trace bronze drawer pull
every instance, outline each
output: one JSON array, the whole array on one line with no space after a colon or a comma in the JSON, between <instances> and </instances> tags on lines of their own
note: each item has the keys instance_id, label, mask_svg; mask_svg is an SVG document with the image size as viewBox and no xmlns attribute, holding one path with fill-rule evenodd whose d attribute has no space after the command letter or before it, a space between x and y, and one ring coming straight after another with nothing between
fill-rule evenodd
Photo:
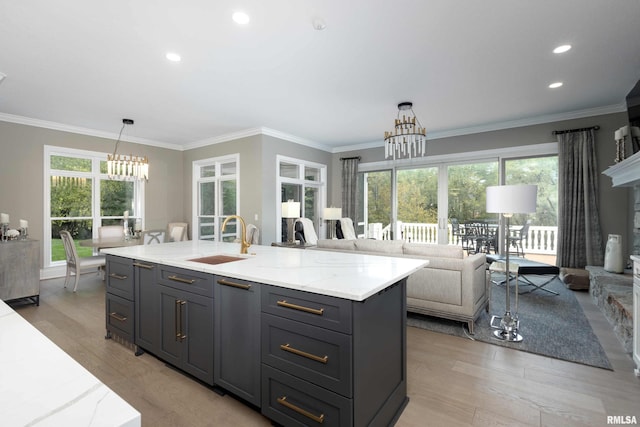
<instances>
[{"instance_id":1,"label":"bronze drawer pull","mask_svg":"<svg viewBox=\"0 0 640 427\"><path fill-rule=\"evenodd\" d=\"M185 279L174 275L172 276L168 276L168 279L171 280L179 282L188 284L192 284L196 282L198 280L196 279Z\"/></svg>"},{"instance_id":2,"label":"bronze drawer pull","mask_svg":"<svg viewBox=\"0 0 640 427\"><path fill-rule=\"evenodd\" d=\"M286 395L281 397L277 398L277 402L282 405L300 414L309 418L318 423L322 424L324 420L324 414L317 416L287 401Z\"/></svg>"},{"instance_id":3,"label":"bronze drawer pull","mask_svg":"<svg viewBox=\"0 0 640 427\"><path fill-rule=\"evenodd\" d=\"M217 282L222 285L234 287L239 288L245 290L249 290L251 287L251 285L239 283L231 281L224 279L219 279Z\"/></svg>"},{"instance_id":4,"label":"bronze drawer pull","mask_svg":"<svg viewBox=\"0 0 640 427\"><path fill-rule=\"evenodd\" d=\"M127 276L122 276L115 273L110 273L109 277L114 278L120 280L125 280L129 277Z\"/></svg>"},{"instance_id":5,"label":"bronze drawer pull","mask_svg":"<svg viewBox=\"0 0 640 427\"><path fill-rule=\"evenodd\" d=\"M123 322L127 320L127 317L120 315L116 312L113 312L109 314L109 316L119 321Z\"/></svg>"},{"instance_id":6,"label":"bronze drawer pull","mask_svg":"<svg viewBox=\"0 0 640 427\"><path fill-rule=\"evenodd\" d=\"M174 313L175 319L174 325L175 331L175 341L179 341L180 337L181 337L180 326L181 319L180 306L180 300L176 298L175 303Z\"/></svg>"},{"instance_id":7,"label":"bronze drawer pull","mask_svg":"<svg viewBox=\"0 0 640 427\"><path fill-rule=\"evenodd\" d=\"M277 301L277 305L288 308L302 311L318 315L323 315L324 309L323 308L317 309L315 309L298 305L289 303L285 300L281 300L283 301Z\"/></svg>"},{"instance_id":8,"label":"bronze drawer pull","mask_svg":"<svg viewBox=\"0 0 640 427\"><path fill-rule=\"evenodd\" d=\"M176 305L175 310L175 328L176 334L175 340L181 342L187 337L183 332L183 326L182 322L183 314L183 306L186 305L186 301L178 299L175 302Z\"/></svg>"},{"instance_id":9,"label":"bronze drawer pull","mask_svg":"<svg viewBox=\"0 0 640 427\"><path fill-rule=\"evenodd\" d=\"M328 361L328 356L326 355L322 357L305 352L292 347L288 344L280 345L280 349L300 356L305 357L318 362L326 364Z\"/></svg>"},{"instance_id":10,"label":"bronze drawer pull","mask_svg":"<svg viewBox=\"0 0 640 427\"><path fill-rule=\"evenodd\" d=\"M133 266L144 268L150 270L154 268L154 266L153 265L149 265L135 262L134 261Z\"/></svg>"}]
</instances>

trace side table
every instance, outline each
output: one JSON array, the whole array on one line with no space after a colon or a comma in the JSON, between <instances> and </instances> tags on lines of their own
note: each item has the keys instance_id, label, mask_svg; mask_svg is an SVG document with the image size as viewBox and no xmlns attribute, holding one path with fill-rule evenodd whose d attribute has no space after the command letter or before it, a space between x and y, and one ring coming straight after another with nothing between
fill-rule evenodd
<instances>
[{"instance_id":1,"label":"side table","mask_svg":"<svg viewBox=\"0 0 640 427\"><path fill-rule=\"evenodd\" d=\"M26 298L30 299L37 305L39 305L40 282L40 252L39 241L28 239L26 240L12 240L0 243L0 299L4 301L8 301Z\"/></svg>"}]
</instances>

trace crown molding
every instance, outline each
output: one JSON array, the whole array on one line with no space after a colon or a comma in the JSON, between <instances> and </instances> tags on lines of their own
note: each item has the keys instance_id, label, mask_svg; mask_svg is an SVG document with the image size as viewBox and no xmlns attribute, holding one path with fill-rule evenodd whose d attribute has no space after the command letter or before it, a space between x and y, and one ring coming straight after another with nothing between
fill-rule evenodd
<instances>
[{"instance_id":1,"label":"crown molding","mask_svg":"<svg viewBox=\"0 0 640 427\"><path fill-rule=\"evenodd\" d=\"M338 153L383 147L382 137L378 140L358 144L335 147L313 141L266 127L256 127L205 139L181 145L127 136L121 136L122 141L181 151L212 145L258 135L266 135L334 154ZM612 105L563 113L544 115L530 118L506 121L483 125L440 131L436 131L428 133L428 140L438 139L521 127L621 112L626 111L626 103ZM101 131L15 115L0 113L0 121L8 122L97 137L116 140L119 134Z\"/></svg>"},{"instance_id":2,"label":"crown molding","mask_svg":"<svg viewBox=\"0 0 640 427\"><path fill-rule=\"evenodd\" d=\"M25 125L78 134L108 139L117 140L119 133L106 132L87 128L79 127L48 121L30 118L22 116L0 113L0 121ZM123 135L120 139L123 141L139 144L181 151L184 149L181 145L167 143L141 138L134 137Z\"/></svg>"},{"instance_id":3,"label":"crown molding","mask_svg":"<svg viewBox=\"0 0 640 427\"><path fill-rule=\"evenodd\" d=\"M243 130L205 139L184 145L185 150L190 149L199 148L207 146L231 141L247 137L259 135L264 135L274 137L283 140L321 150L329 152L332 152L332 148L326 145L322 144L286 133L265 127L257 127Z\"/></svg>"},{"instance_id":4,"label":"crown molding","mask_svg":"<svg viewBox=\"0 0 640 427\"><path fill-rule=\"evenodd\" d=\"M428 133L427 140L431 140L502 130L542 124L582 118L622 112L626 111L626 103L621 103L612 105L581 110L563 113L543 115L530 118L506 121L483 125L460 128L450 130L438 131ZM336 147L333 153L374 148L379 148L384 146L381 136L380 141L374 141L355 145Z\"/></svg>"}]
</instances>

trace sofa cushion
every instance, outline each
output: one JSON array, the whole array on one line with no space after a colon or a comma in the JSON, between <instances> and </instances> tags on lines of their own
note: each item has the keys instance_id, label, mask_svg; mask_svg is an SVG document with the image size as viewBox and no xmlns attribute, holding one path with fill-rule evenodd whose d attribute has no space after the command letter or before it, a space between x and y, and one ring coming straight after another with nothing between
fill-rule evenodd
<instances>
[{"instance_id":1,"label":"sofa cushion","mask_svg":"<svg viewBox=\"0 0 640 427\"><path fill-rule=\"evenodd\" d=\"M320 248L330 249L349 250L355 250L355 240L330 239L321 239L317 241L317 247Z\"/></svg>"},{"instance_id":2,"label":"sofa cushion","mask_svg":"<svg viewBox=\"0 0 640 427\"><path fill-rule=\"evenodd\" d=\"M355 243L355 247L357 251L372 252L384 254L402 254L403 252L402 245L403 247L403 241L378 240L370 239L358 239L354 241Z\"/></svg>"},{"instance_id":3,"label":"sofa cushion","mask_svg":"<svg viewBox=\"0 0 640 427\"><path fill-rule=\"evenodd\" d=\"M429 244L413 243L404 243L403 248L403 253L407 255L416 255L426 257L438 257L462 259L463 257L463 250L461 246Z\"/></svg>"}]
</instances>

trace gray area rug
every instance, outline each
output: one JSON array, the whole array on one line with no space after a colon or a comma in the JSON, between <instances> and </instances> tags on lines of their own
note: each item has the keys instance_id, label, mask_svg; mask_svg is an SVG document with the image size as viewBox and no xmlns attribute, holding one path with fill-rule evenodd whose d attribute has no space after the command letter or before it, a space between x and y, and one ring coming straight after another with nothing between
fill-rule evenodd
<instances>
[{"instance_id":1,"label":"gray area rug","mask_svg":"<svg viewBox=\"0 0 640 427\"><path fill-rule=\"evenodd\" d=\"M591 366L613 370L604 350L599 342L572 291L568 289L557 278L545 288L559 292L557 296L541 290L519 295L518 314L520 321L520 333L525 339L519 343L501 341L493 337L493 330L490 326L491 315L503 316L505 309L505 287L492 284L491 305L490 314L483 311L475 326L475 335L469 335L466 323L458 322L408 312L408 325L433 331L466 338L471 338L479 341ZM548 280L549 276L528 276L535 284ZM511 307L513 313L515 306L514 281L511 281ZM520 292L530 290L532 286L523 286L520 280ZM505 278L494 274L493 280Z\"/></svg>"}]
</instances>

